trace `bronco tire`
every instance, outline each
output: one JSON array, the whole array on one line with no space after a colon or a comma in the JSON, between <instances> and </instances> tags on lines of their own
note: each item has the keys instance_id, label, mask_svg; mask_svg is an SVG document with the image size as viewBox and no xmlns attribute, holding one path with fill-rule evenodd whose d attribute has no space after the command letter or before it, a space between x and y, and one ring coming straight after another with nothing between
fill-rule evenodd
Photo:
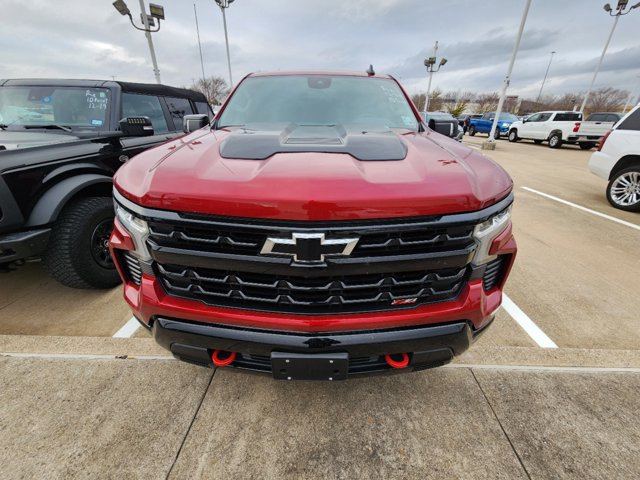
<instances>
[{"instance_id":1,"label":"bronco tire","mask_svg":"<svg viewBox=\"0 0 640 480\"><path fill-rule=\"evenodd\" d=\"M468 134L471 136L475 136L476 132L475 127L473 126L469 126L468 130Z\"/></svg>"},{"instance_id":2,"label":"bronco tire","mask_svg":"<svg viewBox=\"0 0 640 480\"><path fill-rule=\"evenodd\" d=\"M110 288L120 284L120 279L108 249L108 240L112 230L114 213L112 199L104 197L91 197L77 200L66 206L54 225L47 251L43 258L45 269L60 283L73 288Z\"/></svg>"},{"instance_id":3,"label":"bronco tire","mask_svg":"<svg viewBox=\"0 0 640 480\"><path fill-rule=\"evenodd\" d=\"M509 142L514 143L518 141L519 139L519 137L517 135L517 129L514 129L510 130L508 137Z\"/></svg>"}]
</instances>

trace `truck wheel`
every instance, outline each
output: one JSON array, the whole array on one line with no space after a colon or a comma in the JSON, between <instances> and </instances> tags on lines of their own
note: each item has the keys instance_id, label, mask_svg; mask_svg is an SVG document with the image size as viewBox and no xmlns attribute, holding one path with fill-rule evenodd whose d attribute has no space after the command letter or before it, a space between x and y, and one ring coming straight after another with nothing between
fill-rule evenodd
<instances>
[{"instance_id":1,"label":"truck wheel","mask_svg":"<svg viewBox=\"0 0 640 480\"><path fill-rule=\"evenodd\" d=\"M625 211L640 212L640 166L635 166L623 170L617 173L610 181L607 187L606 193L609 203L614 207Z\"/></svg>"},{"instance_id":2,"label":"truck wheel","mask_svg":"<svg viewBox=\"0 0 640 480\"><path fill-rule=\"evenodd\" d=\"M475 136L476 132L475 127L473 126L469 126L468 130L468 134L471 136Z\"/></svg>"},{"instance_id":3,"label":"truck wheel","mask_svg":"<svg viewBox=\"0 0 640 480\"><path fill-rule=\"evenodd\" d=\"M557 133L553 133L549 138L549 147L552 148L556 149L561 147L562 145L562 139L561 134Z\"/></svg>"},{"instance_id":4,"label":"truck wheel","mask_svg":"<svg viewBox=\"0 0 640 480\"><path fill-rule=\"evenodd\" d=\"M508 137L509 142L514 143L518 141L519 139L519 137L517 135L517 129L514 129L510 130Z\"/></svg>"},{"instance_id":5,"label":"truck wheel","mask_svg":"<svg viewBox=\"0 0 640 480\"><path fill-rule=\"evenodd\" d=\"M534 143L538 145L541 144L542 144L542 140L533 140Z\"/></svg>"},{"instance_id":6,"label":"truck wheel","mask_svg":"<svg viewBox=\"0 0 640 480\"><path fill-rule=\"evenodd\" d=\"M497 128L494 133L494 139L496 139L496 140L500 138L500 132ZM488 136L490 136L490 132L489 131Z\"/></svg>"},{"instance_id":7,"label":"truck wheel","mask_svg":"<svg viewBox=\"0 0 640 480\"><path fill-rule=\"evenodd\" d=\"M120 279L108 249L108 240L113 228L114 213L112 199L104 197L91 197L77 200L64 208L53 228L48 248L43 258L45 268L53 278L64 285L75 288L111 288L120 283Z\"/></svg>"},{"instance_id":8,"label":"truck wheel","mask_svg":"<svg viewBox=\"0 0 640 480\"><path fill-rule=\"evenodd\" d=\"M579 142L579 147L583 150L588 150L592 149L595 145L594 143L590 142L581 142L580 144Z\"/></svg>"}]
</instances>

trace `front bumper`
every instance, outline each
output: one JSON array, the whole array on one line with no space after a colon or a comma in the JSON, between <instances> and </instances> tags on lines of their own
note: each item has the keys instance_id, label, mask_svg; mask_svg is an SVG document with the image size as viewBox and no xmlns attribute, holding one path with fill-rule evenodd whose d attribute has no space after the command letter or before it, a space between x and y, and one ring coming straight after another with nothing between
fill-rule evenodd
<instances>
[{"instance_id":1,"label":"front bumper","mask_svg":"<svg viewBox=\"0 0 640 480\"><path fill-rule=\"evenodd\" d=\"M316 334L302 334L251 329L232 328L226 326L191 323L159 317L154 319L152 331L157 342L172 353L178 359L199 365L213 367L212 354L214 350L239 352L229 368L268 374L272 374L271 353L278 352L313 355L318 354L347 353L349 359L348 376L397 372L383 359L386 354L408 353L409 365L401 370L412 371L440 366L449 362L454 356L463 353L477 337L490 325L492 318L480 329L474 330L469 322L463 321L440 325L423 326L394 330Z\"/></svg>"},{"instance_id":2,"label":"front bumper","mask_svg":"<svg viewBox=\"0 0 640 480\"><path fill-rule=\"evenodd\" d=\"M0 264L12 262L33 256L40 255L45 250L52 229L47 228L36 230L0 235Z\"/></svg>"}]
</instances>

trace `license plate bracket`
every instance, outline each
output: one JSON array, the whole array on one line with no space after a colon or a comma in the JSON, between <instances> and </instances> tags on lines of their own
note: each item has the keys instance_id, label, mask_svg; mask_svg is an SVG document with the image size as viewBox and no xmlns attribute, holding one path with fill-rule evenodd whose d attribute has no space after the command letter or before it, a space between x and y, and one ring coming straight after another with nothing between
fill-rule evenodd
<instances>
[{"instance_id":1,"label":"license plate bracket","mask_svg":"<svg viewBox=\"0 0 640 480\"><path fill-rule=\"evenodd\" d=\"M271 357L272 370L274 379L281 380L304 380L331 381L346 380L348 371L348 353L343 353L339 352L333 353L309 354L288 353L280 352L272 352Z\"/></svg>"}]
</instances>

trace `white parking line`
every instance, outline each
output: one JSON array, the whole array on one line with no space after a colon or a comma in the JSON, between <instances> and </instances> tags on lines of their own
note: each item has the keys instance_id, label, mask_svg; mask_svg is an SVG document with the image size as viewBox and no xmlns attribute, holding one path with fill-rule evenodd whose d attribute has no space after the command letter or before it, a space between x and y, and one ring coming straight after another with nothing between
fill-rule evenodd
<instances>
[{"instance_id":1,"label":"white parking line","mask_svg":"<svg viewBox=\"0 0 640 480\"><path fill-rule=\"evenodd\" d=\"M463 143L463 144L471 148L478 150L480 150L480 149L477 145L464 142Z\"/></svg>"},{"instance_id":2,"label":"white parking line","mask_svg":"<svg viewBox=\"0 0 640 480\"><path fill-rule=\"evenodd\" d=\"M559 347L520 309L504 292L503 294L502 306L507 312L536 343L540 348L550 348L554 349Z\"/></svg>"},{"instance_id":3,"label":"white parking line","mask_svg":"<svg viewBox=\"0 0 640 480\"><path fill-rule=\"evenodd\" d=\"M583 367L561 366L548 366L526 365L509 365L487 364L474 364L455 363L445 365L441 368L461 368L480 369L495 370L518 371L549 372L574 373L640 373L640 368L632 367Z\"/></svg>"},{"instance_id":4,"label":"white parking line","mask_svg":"<svg viewBox=\"0 0 640 480\"><path fill-rule=\"evenodd\" d=\"M582 206L562 199L528 187L520 187L524 190L572 207L600 217L620 224L640 231L640 225L634 224L591 209Z\"/></svg>"},{"instance_id":5,"label":"white parking line","mask_svg":"<svg viewBox=\"0 0 640 480\"><path fill-rule=\"evenodd\" d=\"M126 324L121 327L113 336L113 338L129 338L139 329L140 325L136 318L132 316L132 318L128 320Z\"/></svg>"}]
</instances>

